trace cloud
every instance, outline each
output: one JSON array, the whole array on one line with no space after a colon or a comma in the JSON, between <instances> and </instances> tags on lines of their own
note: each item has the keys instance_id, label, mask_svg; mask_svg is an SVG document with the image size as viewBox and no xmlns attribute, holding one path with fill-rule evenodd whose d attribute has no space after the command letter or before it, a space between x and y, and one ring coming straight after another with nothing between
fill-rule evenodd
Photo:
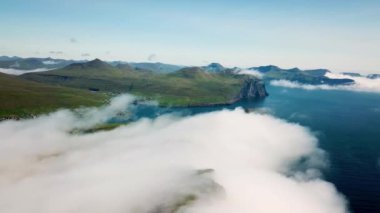
<instances>
[{"instance_id":1,"label":"cloud","mask_svg":"<svg viewBox=\"0 0 380 213\"><path fill-rule=\"evenodd\" d=\"M327 73L326 76L327 77L335 79L339 79L346 78L351 79L355 81L355 83L351 85L338 85L334 86L328 85L317 85L303 84L286 80L274 80L270 82L271 85L276 86L292 88L297 88L309 90L345 90L363 92L371 92L380 93L380 79L371 79L364 77L354 77L346 75L330 73Z\"/></svg>"},{"instance_id":2,"label":"cloud","mask_svg":"<svg viewBox=\"0 0 380 213\"><path fill-rule=\"evenodd\" d=\"M244 69L240 70L236 73L238 74L249 75L254 76L260 78L264 77L263 76L263 74L256 70L253 70Z\"/></svg>"},{"instance_id":3,"label":"cloud","mask_svg":"<svg viewBox=\"0 0 380 213\"><path fill-rule=\"evenodd\" d=\"M61 51L51 51L48 53L57 55L61 55L64 53Z\"/></svg>"},{"instance_id":4,"label":"cloud","mask_svg":"<svg viewBox=\"0 0 380 213\"><path fill-rule=\"evenodd\" d=\"M291 88L298 88L308 90L327 89L325 90L332 89L338 89L337 87L326 85L318 85L302 84L297 82L285 80L273 80L269 83L274 86L275 86Z\"/></svg>"},{"instance_id":5,"label":"cloud","mask_svg":"<svg viewBox=\"0 0 380 213\"><path fill-rule=\"evenodd\" d=\"M150 54L147 59L149 61L154 61L157 57L157 55L155 54Z\"/></svg>"},{"instance_id":6,"label":"cloud","mask_svg":"<svg viewBox=\"0 0 380 213\"><path fill-rule=\"evenodd\" d=\"M8 68L0 68L0 72L12 75L21 75L26 73L35 72L39 72L48 71L52 69L40 68L32 70L24 70Z\"/></svg>"},{"instance_id":7,"label":"cloud","mask_svg":"<svg viewBox=\"0 0 380 213\"><path fill-rule=\"evenodd\" d=\"M70 43L77 43L78 42L76 38L70 38L69 42L70 40Z\"/></svg>"},{"instance_id":8,"label":"cloud","mask_svg":"<svg viewBox=\"0 0 380 213\"><path fill-rule=\"evenodd\" d=\"M189 117L180 117L172 115L165 115L152 120L146 118L111 131L88 134L69 134L74 129L91 127L133 107L134 97L124 95L113 100L110 105L99 108L82 109L75 111L63 110L31 120L17 121L5 121L0 123L0 134L3 138L0 142L0 212L61 213L92 212L96 213L111 212L115 213L134 212L204 212L208 213L241 212L292 212L329 213L347 212L345 201L335 189L333 185L321 179L318 173L320 167L324 162L323 152L318 148L316 138L304 127L281 120L271 116L252 113L248 114L241 109L212 112Z\"/></svg>"},{"instance_id":9,"label":"cloud","mask_svg":"<svg viewBox=\"0 0 380 213\"><path fill-rule=\"evenodd\" d=\"M88 57L92 56L88 53L84 53L80 55L83 57Z\"/></svg>"},{"instance_id":10,"label":"cloud","mask_svg":"<svg viewBox=\"0 0 380 213\"><path fill-rule=\"evenodd\" d=\"M44 64L47 65L53 65L61 63L60 62L52 60L46 60L41 62Z\"/></svg>"},{"instance_id":11,"label":"cloud","mask_svg":"<svg viewBox=\"0 0 380 213\"><path fill-rule=\"evenodd\" d=\"M380 79L371 79L364 77L354 77L347 75L331 73L326 73L326 76L330 78L334 78L338 79L347 78L351 79L355 81L355 84L348 87L352 90L359 91L376 92L380 92Z\"/></svg>"}]
</instances>

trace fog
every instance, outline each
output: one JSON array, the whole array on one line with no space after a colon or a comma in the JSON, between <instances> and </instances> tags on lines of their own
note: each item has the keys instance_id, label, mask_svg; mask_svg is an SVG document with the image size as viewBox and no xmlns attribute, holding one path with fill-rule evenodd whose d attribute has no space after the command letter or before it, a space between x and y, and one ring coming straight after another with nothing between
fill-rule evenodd
<instances>
[{"instance_id":1,"label":"fog","mask_svg":"<svg viewBox=\"0 0 380 213\"><path fill-rule=\"evenodd\" d=\"M0 68L0 72L7 74L14 75L21 75L27 73L35 72L39 72L48 71L52 69L41 68L30 70L24 70L9 68Z\"/></svg>"},{"instance_id":2,"label":"fog","mask_svg":"<svg viewBox=\"0 0 380 213\"><path fill-rule=\"evenodd\" d=\"M87 128L104 122L115 115L128 114L134 100L132 96L125 95L115 98L109 106L72 111L64 110L30 120L14 121L2 121L0 125L0 212L15 213L78 213L84 212L99 213L192 212L221 213L226 212L301 213L334 213L347 212L345 200L336 190L333 185L323 180L319 170L327 167L326 154L318 147L317 140L307 128L278 119L269 115L246 113L241 109L213 112L187 117L181 117L177 115L164 115L154 119L143 119L117 128L113 130L88 134L72 134L73 130Z\"/></svg>"},{"instance_id":3,"label":"fog","mask_svg":"<svg viewBox=\"0 0 380 213\"><path fill-rule=\"evenodd\" d=\"M345 90L363 92L371 92L380 93L380 79L371 79L364 77L353 77L348 75L329 73L328 72L325 76L334 79L340 79L344 78L351 79L355 81L355 83L350 85L337 85L333 86L329 85L317 85L303 84L296 82L285 80L274 80L270 82L271 85L276 86L292 88L297 88L309 90Z\"/></svg>"},{"instance_id":4,"label":"fog","mask_svg":"<svg viewBox=\"0 0 380 213\"><path fill-rule=\"evenodd\" d=\"M243 69L241 70L240 70L236 73L238 74L245 75L249 75L254 76L260 78L264 77L263 76L263 74L256 70L247 69Z\"/></svg>"}]
</instances>

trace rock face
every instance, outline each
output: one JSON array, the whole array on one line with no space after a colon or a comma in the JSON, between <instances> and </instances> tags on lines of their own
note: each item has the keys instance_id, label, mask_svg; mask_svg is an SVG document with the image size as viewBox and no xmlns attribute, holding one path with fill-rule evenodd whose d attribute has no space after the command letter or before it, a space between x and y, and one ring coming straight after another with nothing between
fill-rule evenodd
<instances>
[{"instance_id":1,"label":"rock face","mask_svg":"<svg viewBox=\"0 0 380 213\"><path fill-rule=\"evenodd\" d=\"M263 98L264 98L269 95L268 94L266 90L264 82L262 80L255 78L249 77L244 80L244 83L242 88L236 99L239 100L246 100L250 101L251 100L255 100Z\"/></svg>"}]
</instances>

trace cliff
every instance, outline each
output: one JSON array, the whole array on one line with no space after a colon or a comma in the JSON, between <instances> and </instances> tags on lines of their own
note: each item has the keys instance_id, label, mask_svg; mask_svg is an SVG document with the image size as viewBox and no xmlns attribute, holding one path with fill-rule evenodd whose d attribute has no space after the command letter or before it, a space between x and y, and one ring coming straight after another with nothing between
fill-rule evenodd
<instances>
[{"instance_id":1,"label":"cliff","mask_svg":"<svg viewBox=\"0 0 380 213\"><path fill-rule=\"evenodd\" d=\"M266 90L265 85L263 81L259 79L251 77L249 77L245 79L242 87L239 94L237 95L236 99L239 100L249 100L247 101L255 100L263 98L264 98L269 95L268 94Z\"/></svg>"}]
</instances>

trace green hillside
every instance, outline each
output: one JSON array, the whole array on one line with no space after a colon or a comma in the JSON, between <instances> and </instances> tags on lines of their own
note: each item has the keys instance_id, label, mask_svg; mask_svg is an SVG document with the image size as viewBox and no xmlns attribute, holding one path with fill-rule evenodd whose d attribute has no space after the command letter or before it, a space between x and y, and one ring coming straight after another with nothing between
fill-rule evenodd
<instances>
[{"instance_id":1,"label":"green hillside","mask_svg":"<svg viewBox=\"0 0 380 213\"><path fill-rule=\"evenodd\" d=\"M104 104L107 99L106 95L77 89L60 87L61 86L55 86L38 83L21 79L15 76L0 73L0 119L9 118L14 118L27 117L42 113L50 112L59 108L72 108L82 106L91 106Z\"/></svg>"},{"instance_id":2,"label":"green hillside","mask_svg":"<svg viewBox=\"0 0 380 213\"><path fill-rule=\"evenodd\" d=\"M136 70L128 66L115 67L97 59L86 63L79 63L70 65L62 69L44 72L23 74L21 77L29 80L46 83L95 91L100 91L116 93L122 93L126 92L147 98L157 100L163 105L179 106L212 104L227 103L234 99L238 94L246 77L241 75L235 75L208 73L199 68L184 68L176 72L168 74L164 74L154 73L150 71Z\"/></svg>"},{"instance_id":3,"label":"green hillside","mask_svg":"<svg viewBox=\"0 0 380 213\"><path fill-rule=\"evenodd\" d=\"M279 67L272 65L267 66L253 67L249 69L258 71L264 75L264 79L268 81L275 80L285 80L297 82L304 84L320 85L324 84L329 85L340 85L351 84L355 82L351 79L332 79L325 76L325 74L331 72L325 69L303 70L298 69L300 68L283 69Z\"/></svg>"}]
</instances>

